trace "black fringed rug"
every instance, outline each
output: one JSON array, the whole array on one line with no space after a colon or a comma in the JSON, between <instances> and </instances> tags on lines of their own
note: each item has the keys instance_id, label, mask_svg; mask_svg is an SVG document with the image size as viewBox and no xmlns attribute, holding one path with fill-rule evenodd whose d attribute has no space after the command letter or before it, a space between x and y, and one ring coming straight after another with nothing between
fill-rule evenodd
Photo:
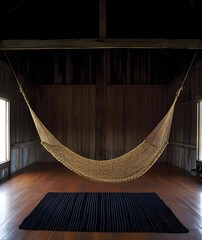
<instances>
[{"instance_id":1,"label":"black fringed rug","mask_svg":"<svg viewBox=\"0 0 202 240\"><path fill-rule=\"evenodd\" d=\"M171 233L187 233L188 231L181 223L173 213L159 197L156 193L75 193L64 193L49 192L45 196L29 215L24 219L19 227L20 229L33 230L67 231L98 232L148 232Z\"/></svg>"}]
</instances>

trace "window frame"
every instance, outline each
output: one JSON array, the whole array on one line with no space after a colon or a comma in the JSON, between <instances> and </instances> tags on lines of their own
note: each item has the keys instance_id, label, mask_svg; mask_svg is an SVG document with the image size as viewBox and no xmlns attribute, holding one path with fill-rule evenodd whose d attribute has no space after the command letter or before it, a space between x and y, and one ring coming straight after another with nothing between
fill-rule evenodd
<instances>
[{"instance_id":1,"label":"window frame","mask_svg":"<svg viewBox=\"0 0 202 240\"><path fill-rule=\"evenodd\" d=\"M196 105L197 112L196 117L197 115L197 132L196 137L197 135L196 150L196 155L197 161L202 162L202 95L198 95L196 99L196 103L197 107ZM200 123L201 121L201 125ZM201 138L200 136L201 134ZM200 146L201 144L201 148ZM201 159L200 157L201 155Z\"/></svg>"},{"instance_id":2,"label":"window frame","mask_svg":"<svg viewBox=\"0 0 202 240\"><path fill-rule=\"evenodd\" d=\"M5 112L6 110L5 116L6 132L6 140L5 138L6 143L5 146L6 144L5 160L6 161L0 161L0 164L1 166L7 164L9 161L10 163L10 100L7 98L0 96L0 100L2 100L6 102L6 107Z\"/></svg>"}]
</instances>

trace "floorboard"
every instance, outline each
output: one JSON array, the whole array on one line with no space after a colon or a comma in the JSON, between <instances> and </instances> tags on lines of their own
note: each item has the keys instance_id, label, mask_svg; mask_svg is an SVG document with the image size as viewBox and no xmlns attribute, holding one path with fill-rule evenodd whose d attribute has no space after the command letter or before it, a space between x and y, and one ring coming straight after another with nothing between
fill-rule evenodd
<instances>
[{"instance_id":1,"label":"floorboard","mask_svg":"<svg viewBox=\"0 0 202 240\"><path fill-rule=\"evenodd\" d=\"M92 240L130 240L134 239L143 240L175 240L202 240L202 178L192 176L187 172L177 167L163 163L157 163L145 174L141 177L135 180L125 183L97 183L81 177L70 171L61 164L53 163L41 163L31 165L23 170L18 174L0 183L0 240ZM22 221L33 209L39 202L46 193L51 191L54 192L143 192L156 192L171 209L185 227L189 229L189 233L181 234L145 233L101 233L71 232L37 231L20 230L18 226Z\"/></svg>"}]
</instances>

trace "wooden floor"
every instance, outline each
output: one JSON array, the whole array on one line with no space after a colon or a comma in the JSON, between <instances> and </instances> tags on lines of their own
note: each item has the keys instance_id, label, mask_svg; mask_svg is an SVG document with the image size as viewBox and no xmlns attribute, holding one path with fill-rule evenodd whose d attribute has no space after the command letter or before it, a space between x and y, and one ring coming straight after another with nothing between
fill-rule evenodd
<instances>
[{"instance_id":1,"label":"wooden floor","mask_svg":"<svg viewBox=\"0 0 202 240\"><path fill-rule=\"evenodd\" d=\"M42 164L35 164L25 169L19 174L5 181L0 184L0 240L113 240L129 240L134 239L143 240L168 240L172 239L183 240L202 240L202 179L190 176L190 174L176 167L162 163L156 164L143 176L133 181L121 184L96 183L78 176L59 164L49 163L51 164L44 163ZM28 215L42 198L48 191L61 192L83 192L87 191L114 192L156 192L171 209L185 227L189 228L189 233L181 234L143 233L103 233L65 232L43 231L36 231L20 230L19 225L24 218Z\"/></svg>"}]
</instances>

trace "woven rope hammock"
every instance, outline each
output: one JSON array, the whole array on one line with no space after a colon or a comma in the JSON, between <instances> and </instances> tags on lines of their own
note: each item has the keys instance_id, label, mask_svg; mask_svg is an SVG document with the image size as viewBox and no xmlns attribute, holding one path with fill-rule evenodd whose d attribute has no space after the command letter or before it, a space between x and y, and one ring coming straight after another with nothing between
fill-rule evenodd
<instances>
[{"instance_id":1,"label":"woven rope hammock","mask_svg":"<svg viewBox=\"0 0 202 240\"><path fill-rule=\"evenodd\" d=\"M60 143L43 124L32 109L23 89L13 69L6 54L6 56L16 79L20 90L28 107L38 132L43 147L49 152L60 162L65 166L77 174L94 181L105 182L111 182L113 183L130 181L139 177L149 170L162 154L168 143L169 137L173 116L175 105L184 85L187 76L196 55L196 53L181 86L177 92L173 102L169 110L160 122L151 133L147 136L145 140L132 150L119 157L108 160L97 160L89 159L79 155Z\"/></svg>"}]
</instances>

